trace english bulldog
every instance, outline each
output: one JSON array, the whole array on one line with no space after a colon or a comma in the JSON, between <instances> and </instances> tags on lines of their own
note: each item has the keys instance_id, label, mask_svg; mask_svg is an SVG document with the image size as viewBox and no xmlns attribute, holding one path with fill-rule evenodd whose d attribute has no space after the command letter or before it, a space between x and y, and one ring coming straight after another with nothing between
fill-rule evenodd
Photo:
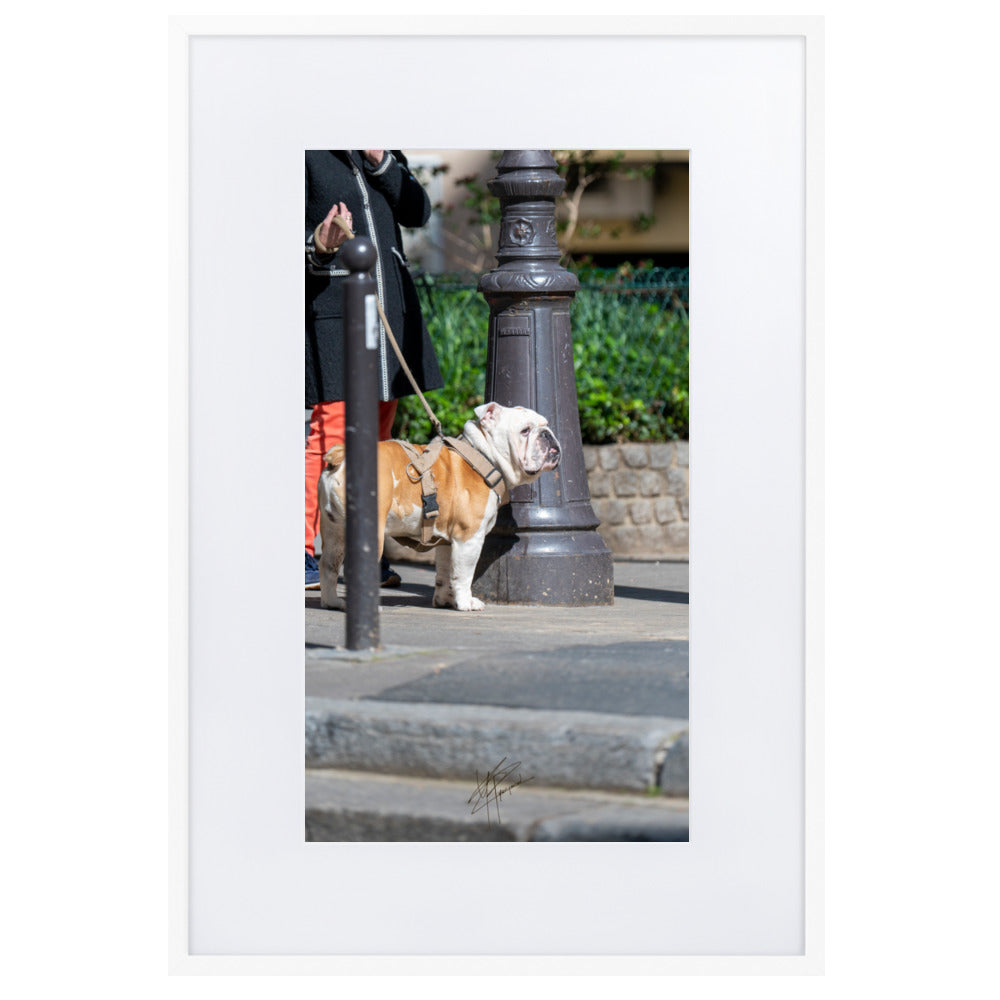
<instances>
[{"instance_id":1,"label":"english bulldog","mask_svg":"<svg viewBox=\"0 0 1000 1000\"><path fill-rule=\"evenodd\" d=\"M433 540L437 542L435 587L432 604L436 607L452 607L460 611L482 610L485 604L471 594L473 575L486 537L494 526L501 501L496 491L456 452L444 447L433 466L439 512L433 522ZM535 481L544 471L557 468L562 450L545 417L525 407L505 407L492 401L474 409L476 419L466 422L462 435L502 474L508 500L510 489ZM420 540L423 515L422 485L408 474L411 458L401 443L389 440L378 443L378 553L381 558L385 535ZM325 455L325 467L319 481L322 551L320 562L321 603L324 608L344 609L344 600L337 595L337 578L344 559L345 493L344 446L336 446Z\"/></svg>"}]
</instances>

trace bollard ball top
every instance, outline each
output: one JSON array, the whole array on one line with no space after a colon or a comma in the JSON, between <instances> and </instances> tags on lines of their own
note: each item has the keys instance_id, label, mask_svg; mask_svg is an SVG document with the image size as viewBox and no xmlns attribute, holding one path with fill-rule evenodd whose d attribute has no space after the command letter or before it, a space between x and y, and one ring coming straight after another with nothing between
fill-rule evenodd
<instances>
[{"instance_id":1,"label":"bollard ball top","mask_svg":"<svg viewBox=\"0 0 1000 1000\"><path fill-rule=\"evenodd\" d=\"M358 236L342 244L338 255L342 263L353 273L370 271L376 262L377 254L373 244L367 237Z\"/></svg>"}]
</instances>

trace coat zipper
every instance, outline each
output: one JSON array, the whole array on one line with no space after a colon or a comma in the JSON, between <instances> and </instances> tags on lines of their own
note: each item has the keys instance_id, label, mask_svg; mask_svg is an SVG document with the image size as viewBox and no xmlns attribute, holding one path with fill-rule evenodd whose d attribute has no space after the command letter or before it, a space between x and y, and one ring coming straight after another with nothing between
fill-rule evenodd
<instances>
[{"instance_id":1,"label":"coat zipper","mask_svg":"<svg viewBox=\"0 0 1000 1000\"><path fill-rule=\"evenodd\" d=\"M352 166L355 179L361 193L364 211L367 222L369 234L376 251L376 280L378 297L384 308L386 301L384 288L383 261L382 251L379 245L366 186L359 170L352 160ZM389 399L389 387L385 330L380 318L379 320L379 351L382 397L383 401Z\"/></svg>"}]
</instances>

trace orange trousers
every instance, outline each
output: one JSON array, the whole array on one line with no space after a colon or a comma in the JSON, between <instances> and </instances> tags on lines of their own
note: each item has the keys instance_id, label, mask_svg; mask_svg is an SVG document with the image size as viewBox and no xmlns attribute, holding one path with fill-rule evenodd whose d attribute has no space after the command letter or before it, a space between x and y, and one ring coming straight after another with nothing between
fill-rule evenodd
<instances>
[{"instance_id":1,"label":"orange trousers","mask_svg":"<svg viewBox=\"0 0 1000 1000\"><path fill-rule=\"evenodd\" d=\"M345 442L345 402L339 401L318 404L313 407L305 449L305 549L310 555L315 555L315 540L319 530L320 516L317 493L319 478L323 468L323 457L329 449ZM379 401L379 440L388 440L391 436L398 400Z\"/></svg>"}]
</instances>

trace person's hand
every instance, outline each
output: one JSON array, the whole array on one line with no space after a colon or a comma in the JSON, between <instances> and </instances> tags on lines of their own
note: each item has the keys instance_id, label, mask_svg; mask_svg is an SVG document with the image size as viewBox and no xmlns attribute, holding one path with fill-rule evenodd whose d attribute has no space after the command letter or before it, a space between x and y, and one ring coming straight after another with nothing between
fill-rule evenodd
<instances>
[{"instance_id":1,"label":"person's hand","mask_svg":"<svg viewBox=\"0 0 1000 1000\"><path fill-rule=\"evenodd\" d=\"M342 218L353 231L352 216L345 203L341 202L333 206L323 222L317 227L314 237L317 247L320 252L332 253L340 247L349 237L339 225L332 220L338 217Z\"/></svg>"},{"instance_id":2,"label":"person's hand","mask_svg":"<svg viewBox=\"0 0 1000 1000\"><path fill-rule=\"evenodd\" d=\"M364 150L363 152L365 157L372 166L377 166L381 163L385 150Z\"/></svg>"}]
</instances>

